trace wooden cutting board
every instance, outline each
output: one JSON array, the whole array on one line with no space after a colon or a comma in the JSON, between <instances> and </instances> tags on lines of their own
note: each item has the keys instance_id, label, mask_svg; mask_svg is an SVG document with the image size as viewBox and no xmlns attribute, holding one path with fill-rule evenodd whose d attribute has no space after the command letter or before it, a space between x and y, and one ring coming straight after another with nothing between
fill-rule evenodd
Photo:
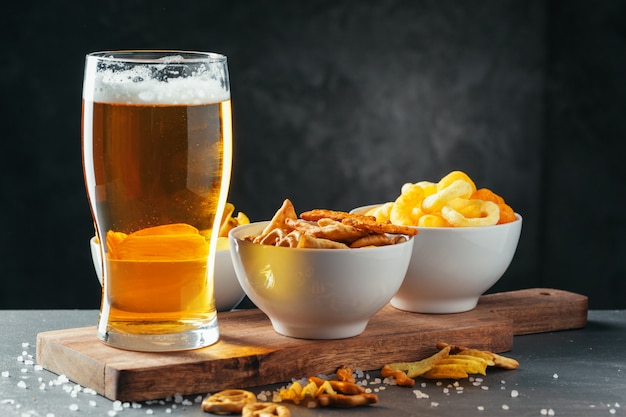
<instances>
[{"instance_id":1,"label":"wooden cutting board","mask_svg":"<svg viewBox=\"0 0 626 417\"><path fill-rule=\"evenodd\" d=\"M95 326L44 332L37 335L37 362L56 374L63 374L78 384L92 389L111 400L138 401L164 398L179 393L184 395L203 394L223 389L251 387L289 381L294 378L334 372L338 366L344 364L354 369L375 370L390 362L419 360L435 352L435 344L440 341L499 352L513 349L513 336L585 327L587 319L587 297L554 289L529 289L482 296L476 309L465 313L437 315L411 313L398 310L388 305L373 317L364 333L356 337L340 340L305 340L281 336L274 331L268 318L258 309L219 313L218 318L221 337L219 342L209 347L192 351L168 353L146 353L121 350L107 346L97 339Z\"/></svg>"}]
</instances>

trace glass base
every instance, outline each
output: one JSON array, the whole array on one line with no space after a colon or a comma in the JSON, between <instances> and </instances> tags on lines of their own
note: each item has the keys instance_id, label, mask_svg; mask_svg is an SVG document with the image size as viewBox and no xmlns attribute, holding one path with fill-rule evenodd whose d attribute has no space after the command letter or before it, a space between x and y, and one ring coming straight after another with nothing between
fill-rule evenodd
<instances>
[{"instance_id":1,"label":"glass base","mask_svg":"<svg viewBox=\"0 0 626 417\"><path fill-rule=\"evenodd\" d=\"M106 344L118 348L128 350L148 352L166 352L199 349L214 344L219 340L219 332L217 318L216 317L204 326L180 332L156 334L147 334L125 333L114 330L109 328L103 331L98 329L97 335L100 340Z\"/></svg>"}]
</instances>

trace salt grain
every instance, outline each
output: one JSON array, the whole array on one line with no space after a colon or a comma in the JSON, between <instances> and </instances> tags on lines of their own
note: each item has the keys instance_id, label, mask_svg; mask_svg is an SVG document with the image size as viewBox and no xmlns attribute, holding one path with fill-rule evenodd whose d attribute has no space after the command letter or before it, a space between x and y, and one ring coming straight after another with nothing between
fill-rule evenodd
<instances>
[{"instance_id":1,"label":"salt grain","mask_svg":"<svg viewBox=\"0 0 626 417\"><path fill-rule=\"evenodd\" d=\"M609 411L610 414L616 414L616 410L613 408L612 407Z\"/></svg>"},{"instance_id":2,"label":"salt grain","mask_svg":"<svg viewBox=\"0 0 626 417\"><path fill-rule=\"evenodd\" d=\"M152 409L147 409L146 412L146 414L151 415L154 413Z\"/></svg>"},{"instance_id":3,"label":"salt grain","mask_svg":"<svg viewBox=\"0 0 626 417\"><path fill-rule=\"evenodd\" d=\"M429 395L419 390L413 390L413 392L416 398L420 399L425 398L429 398Z\"/></svg>"},{"instance_id":4,"label":"salt grain","mask_svg":"<svg viewBox=\"0 0 626 417\"><path fill-rule=\"evenodd\" d=\"M431 402L430 406L433 407L438 407L439 405L439 403L437 402Z\"/></svg>"},{"instance_id":5,"label":"salt grain","mask_svg":"<svg viewBox=\"0 0 626 417\"><path fill-rule=\"evenodd\" d=\"M10 376L10 375L9 371L3 371L1 374L1 376L6 378Z\"/></svg>"},{"instance_id":6,"label":"salt grain","mask_svg":"<svg viewBox=\"0 0 626 417\"><path fill-rule=\"evenodd\" d=\"M17 385L19 388L23 388L23 389L27 388L27 386L25 382L23 381L19 381L17 384Z\"/></svg>"},{"instance_id":7,"label":"salt grain","mask_svg":"<svg viewBox=\"0 0 626 417\"><path fill-rule=\"evenodd\" d=\"M558 379L559 377L557 373L554 373L553 376L554 379Z\"/></svg>"},{"instance_id":8,"label":"salt grain","mask_svg":"<svg viewBox=\"0 0 626 417\"><path fill-rule=\"evenodd\" d=\"M511 397L514 398L518 397L519 393L517 390L512 390L510 394Z\"/></svg>"},{"instance_id":9,"label":"salt grain","mask_svg":"<svg viewBox=\"0 0 626 417\"><path fill-rule=\"evenodd\" d=\"M489 387L484 385L482 385L481 388L483 390L489 390Z\"/></svg>"},{"instance_id":10,"label":"salt grain","mask_svg":"<svg viewBox=\"0 0 626 417\"><path fill-rule=\"evenodd\" d=\"M509 406L506 404L504 404L500 407L504 410L509 410Z\"/></svg>"},{"instance_id":11,"label":"salt grain","mask_svg":"<svg viewBox=\"0 0 626 417\"><path fill-rule=\"evenodd\" d=\"M70 411L78 411L79 407L77 404L72 404L68 407Z\"/></svg>"},{"instance_id":12,"label":"salt grain","mask_svg":"<svg viewBox=\"0 0 626 417\"><path fill-rule=\"evenodd\" d=\"M115 417L117 415L116 411L112 410L108 411L107 415L110 417Z\"/></svg>"},{"instance_id":13,"label":"salt grain","mask_svg":"<svg viewBox=\"0 0 626 417\"><path fill-rule=\"evenodd\" d=\"M477 410L480 411L484 411L484 406L477 406Z\"/></svg>"}]
</instances>

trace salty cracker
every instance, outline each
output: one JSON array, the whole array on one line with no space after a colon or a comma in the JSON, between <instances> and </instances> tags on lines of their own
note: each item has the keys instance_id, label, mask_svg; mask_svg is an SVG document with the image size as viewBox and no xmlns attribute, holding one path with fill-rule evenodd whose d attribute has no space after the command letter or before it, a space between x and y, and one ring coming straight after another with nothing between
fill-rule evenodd
<instances>
[{"instance_id":1,"label":"salty cracker","mask_svg":"<svg viewBox=\"0 0 626 417\"><path fill-rule=\"evenodd\" d=\"M375 234L373 235L368 235L356 240L350 244L350 248L359 248L375 246L383 246L392 245L406 241L405 237L400 235L398 236L389 236L385 234Z\"/></svg>"},{"instance_id":2,"label":"salty cracker","mask_svg":"<svg viewBox=\"0 0 626 417\"><path fill-rule=\"evenodd\" d=\"M416 228L409 226L405 226L388 223L379 223L374 220L365 220L354 218L346 218L341 222L343 223L360 229L367 230L373 233L403 234L410 236L415 236L418 232Z\"/></svg>"},{"instance_id":3,"label":"salty cracker","mask_svg":"<svg viewBox=\"0 0 626 417\"><path fill-rule=\"evenodd\" d=\"M314 237L314 236L303 234L299 239L297 247L300 248L306 248L329 249L347 249L349 248L346 244L327 239Z\"/></svg>"},{"instance_id":4,"label":"salty cracker","mask_svg":"<svg viewBox=\"0 0 626 417\"><path fill-rule=\"evenodd\" d=\"M282 205L272 218L269 223L264 229L261 234L261 236L275 229L284 229L286 224L286 219L290 219L297 220L297 215L294 207L292 203L289 199L285 199Z\"/></svg>"},{"instance_id":5,"label":"salty cracker","mask_svg":"<svg viewBox=\"0 0 626 417\"><path fill-rule=\"evenodd\" d=\"M311 229L310 234L316 237L332 240L349 244L368 235L368 231L356 228L331 219L326 218L324 219L320 219L317 223L319 227L318 229Z\"/></svg>"},{"instance_id":6,"label":"salty cracker","mask_svg":"<svg viewBox=\"0 0 626 417\"><path fill-rule=\"evenodd\" d=\"M364 221L376 221L375 217L367 215L324 209L312 209L314 210L307 211L300 214L300 218L304 220L313 221L317 221L326 218L341 222L345 219L356 219Z\"/></svg>"}]
</instances>

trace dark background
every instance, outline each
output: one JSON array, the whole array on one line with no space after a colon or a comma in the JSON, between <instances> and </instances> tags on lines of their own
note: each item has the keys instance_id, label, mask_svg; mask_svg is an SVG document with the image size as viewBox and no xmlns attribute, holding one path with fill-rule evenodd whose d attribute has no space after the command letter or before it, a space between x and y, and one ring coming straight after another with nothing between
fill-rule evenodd
<instances>
[{"instance_id":1,"label":"dark background","mask_svg":"<svg viewBox=\"0 0 626 417\"><path fill-rule=\"evenodd\" d=\"M550 286L589 295L591 308L626 308L625 182L626 94L624 83L626 44L626 2L619 0L372 1L171 1L147 0L90 2L17 2L2 18L1 89L3 93L0 162L1 175L0 308L98 308L100 296L87 242L94 232L83 184L80 144L80 111L84 54L100 49L169 48L220 52L228 55L232 89L235 145L230 201L256 221L269 218L286 197L292 199L298 212L321 207L341 210L394 199L405 181L436 180L451 170L465 170L480 187L489 187L502 195L524 218L522 237L512 266L492 291Z\"/></svg>"}]
</instances>

